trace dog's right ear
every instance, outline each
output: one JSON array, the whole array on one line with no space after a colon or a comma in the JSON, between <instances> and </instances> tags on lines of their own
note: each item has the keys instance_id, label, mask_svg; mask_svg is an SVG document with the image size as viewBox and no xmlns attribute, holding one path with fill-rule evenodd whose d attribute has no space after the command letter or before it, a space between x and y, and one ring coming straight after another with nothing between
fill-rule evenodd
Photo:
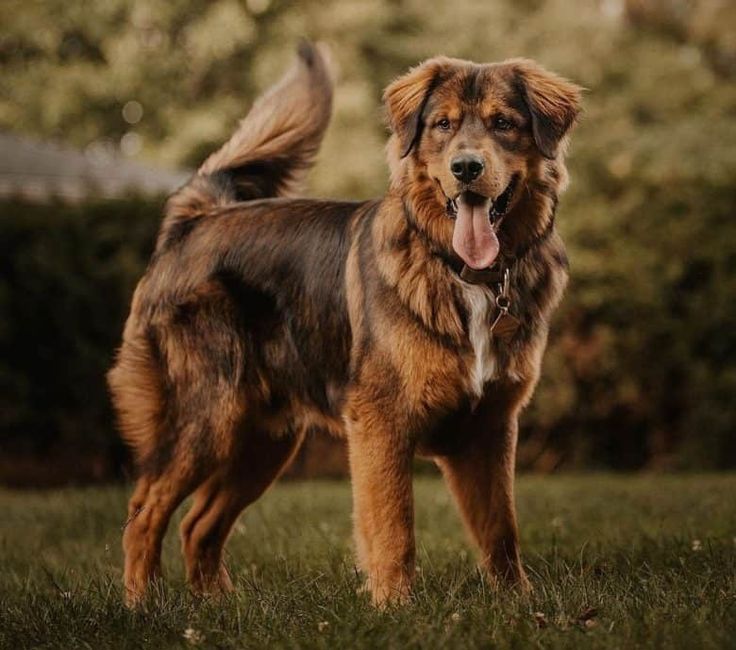
<instances>
[{"instance_id":1,"label":"dog's right ear","mask_svg":"<svg viewBox=\"0 0 736 650\"><path fill-rule=\"evenodd\" d=\"M423 126L422 114L432 92L441 82L443 69L446 67L444 58L429 59L394 81L386 88L383 95L389 126L398 139L401 158L406 157L419 139Z\"/></svg>"},{"instance_id":2,"label":"dog's right ear","mask_svg":"<svg viewBox=\"0 0 736 650\"><path fill-rule=\"evenodd\" d=\"M531 115L533 137L541 154L548 159L555 158L560 142L575 123L581 110L581 95L583 88L543 68L532 60L518 59L514 61L517 71L519 88Z\"/></svg>"}]
</instances>

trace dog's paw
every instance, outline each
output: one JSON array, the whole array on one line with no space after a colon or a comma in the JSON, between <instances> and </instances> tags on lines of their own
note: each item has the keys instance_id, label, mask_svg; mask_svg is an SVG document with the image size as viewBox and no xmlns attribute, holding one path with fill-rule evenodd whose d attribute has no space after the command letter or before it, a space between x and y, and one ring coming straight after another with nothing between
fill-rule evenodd
<instances>
[{"instance_id":1,"label":"dog's paw","mask_svg":"<svg viewBox=\"0 0 736 650\"><path fill-rule=\"evenodd\" d=\"M531 582L528 578L526 574L522 569L521 573L516 580L512 585L515 589L519 591L522 595L527 596L533 594L534 588Z\"/></svg>"},{"instance_id":2,"label":"dog's paw","mask_svg":"<svg viewBox=\"0 0 736 650\"><path fill-rule=\"evenodd\" d=\"M386 579L380 580L368 580L363 587L364 591L369 591L371 595L371 602L377 608L383 610L408 604L411 599L411 578L407 576L402 576L397 579L390 580Z\"/></svg>"}]
</instances>

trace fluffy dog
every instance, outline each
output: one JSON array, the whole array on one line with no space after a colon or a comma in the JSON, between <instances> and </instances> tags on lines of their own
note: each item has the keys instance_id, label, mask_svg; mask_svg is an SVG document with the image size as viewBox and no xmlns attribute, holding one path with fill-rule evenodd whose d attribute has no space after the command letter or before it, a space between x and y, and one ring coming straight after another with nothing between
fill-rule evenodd
<instances>
[{"instance_id":1,"label":"fluffy dog","mask_svg":"<svg viewBox=\"0 0 736 650\"><path fill-rule=\"evenodd\" d=\"M520 561L513 488L518 416L537 384L551 316L567 283L567 255L553 223L558 195L566 183L564 156L567 136L579 112L580 88L525 59L482 65L443 57L430 59L388 85L384 97L391 134L387 149L392 181L382 199L357 202L293 198L315 155L331 113L332 79L324 50L303 44L295 67L255 104L230 141L208 158L188 183L170 198L153 257L135 292L115 366L108 379L123 436L133 447L140 476L130 502L124 541L127 601L136 604L160 569L161 541L173 511L192 492L195 500L180 529L189 582L196 591L228 590L233 587L222 561L223 546L239 513L265 491L290 461L309 430L327 430L347 440L352 480L357 560L375 604L404 601L410 594L415 558L411 469L415 453L433 458L442 471L491 579L529 586Z\"/></svg>"}]
</instances>

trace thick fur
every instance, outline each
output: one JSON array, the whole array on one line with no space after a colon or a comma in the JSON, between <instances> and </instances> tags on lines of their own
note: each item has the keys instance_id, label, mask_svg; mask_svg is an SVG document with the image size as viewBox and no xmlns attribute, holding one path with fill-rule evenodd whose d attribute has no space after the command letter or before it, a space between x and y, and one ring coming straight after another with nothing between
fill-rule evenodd
<instances>
[{"instance_id":1,"label":"thick fur","mask_svg":"<svg viewBox=\"0 0 736 650\"><path fill-rule=\"evenodd\" d=\"M567 134L579 111L579 88L524 59L484 66L446 58L431 59L390 85L384 95L392 134L387 147L392 183L384 199L357 203L290 198L314 156L329 118L332 90L328 63L318 49L303 45L296 67L255 105L232 139L206 162L189 183L171 198L152 262L136 290L118 358L108 378L122 433L135 450L140 477L131 500L124 538L127 601L139 603L150 580L159 575L161 540L172 512L193 491L195 500L181 527L182 546L192 587L203 592L232 588L222 560L223 545L238 514L270 485L292 458L309 429L325 430L347 438L353 487L357 560L376 605L408 598L415 568L411 468L415 453L433 457L444 474L490 577L527 586L519 555L513 489L517 421L538 380L551 315L561 296L567 279L565 250L553 224L557 198L567 179L563 161ZM489 329L495 314L493 287L469 284L459 278L446 199L465 189L496 199L508 187L517 187L500 229L503 256L514 262L510 297L521 328L509 342L495 338ZM484 157L487 171L469 186L461 188L448 170L452 155L469 149ZM503 132L495 128L497 115L507 116L515 128ZM452 127L437 128L445 117Z\"/></svg>"}]
</instances>

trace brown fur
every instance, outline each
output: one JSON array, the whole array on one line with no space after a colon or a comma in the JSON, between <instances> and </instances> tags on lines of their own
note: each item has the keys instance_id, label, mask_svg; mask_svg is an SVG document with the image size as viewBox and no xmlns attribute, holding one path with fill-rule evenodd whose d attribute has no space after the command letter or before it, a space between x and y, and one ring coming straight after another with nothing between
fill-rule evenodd
<instances>
[{"instance_id":1,"label":"brown fur","mask_svg":"<svg viewBox=\"0 0 736 650\"><path fill-rule=\"evenodd\" d=\"M150 580L159 575L161 540L172 512L193 491L195 500L180 529L189 582L200 592L233 588L222 562L222 548L239 513L271 484L297 451L305 433L316 428L347 438L353 487L357 559L375 604L406 600L415 573L411 460L418 453L435 459L455 497L470 534L481 550L481 563L492 578L527 586L519 555L513 488L518 415L531 397L538 378L551 315L561 296L567 279L564 247L552 224L558 196L567 180L563 159L567 134L578 113L579 88L524 59L484 66L446 58L431 59L391 84L384 95L392 134L387 147L392 185L383 200L355 203L289 198L313 159L329 118L332 86L327 62L317 49L303 45L296 68L255 106L231 141L206 161L191 181L170 199L153 259L135 294L117 361L108 378L122 433L135 450L140 477L130 503L124 539L126 596L131 604L140 601ZM512 269L511 300L521 327L510 341L491 336L494 287L468 284L459 278L446 199L466 189L495 199L509 188L509 210L500 227L501 256ZM487 171L465 188L449 173L449 160L459 151L476 151L485 161ZM498 130L498 115L513 121L513 130ZM449 130L435 126L443 117L451 122Z\"/></svg>"}]
</instances>

